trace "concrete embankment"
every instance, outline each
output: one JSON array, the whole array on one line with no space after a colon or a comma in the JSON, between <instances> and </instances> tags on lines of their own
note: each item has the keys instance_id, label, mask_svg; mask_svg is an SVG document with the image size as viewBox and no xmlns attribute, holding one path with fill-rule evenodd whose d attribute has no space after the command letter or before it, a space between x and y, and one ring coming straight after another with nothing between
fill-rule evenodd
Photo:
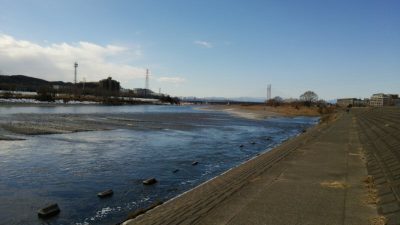
<instances>
[{"instance_id":1,"label":"concrete embankment","mask_svg":"<svg viewBox=\"0 0 400 225\"><path fill-rule=\"evenodd\" d=\"M377 188L377 196L378 212L382 215L386 217L388 225L400 225L400 108L376 108L367 110L357 110L354 117L357 122L357 129L360 134L360 139L363 144L363 149L366 153L368 173L371 175Z\"/></svg>"},{"instance_id":2,"label":"concrete embankment","mask_svg":"<svg viewBox=\"0 0 400 225\"><path fill-rule=\"evenodd\" d=\"M324 224L328 225L341 224L368 225L399 224L399 204L400 154L398 148L400 144L400 109L361 109L339 115L337 120L328 124L322 124L270 151L229 171L222 175L140 216L123 224L127 225L142 224L270 224L290 225L297 224L317 225Z\"/></svg>"}]
</instances>

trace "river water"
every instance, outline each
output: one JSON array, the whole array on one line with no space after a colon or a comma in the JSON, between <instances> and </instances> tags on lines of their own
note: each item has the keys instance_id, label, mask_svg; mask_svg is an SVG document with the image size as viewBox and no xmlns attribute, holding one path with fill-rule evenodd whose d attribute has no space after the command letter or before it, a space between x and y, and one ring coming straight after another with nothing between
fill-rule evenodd
<instances>
[{"instance_id":1,"label":"river water","mask_svg":"<svg viewBox=\"0 0 400 225\"><path fill-rule=\"evenodd\" d=\"M265 151L300 133L302 129L309 127L317 123L318 118L305 117L287 118L273 118L262 120L253 120L235 117L223 112L201 110L191 107L173 106L122 106L116 107L94 106L59 106L43 107L35 106L23 107L0 107L0 119L7 120L9 115L20 113L41 114L102 114L129 115L135 118L146 118L148 122L152 118L160 125L156 128L143 126L139 129L119 129L61 134L28 136L22 141L0 141L0 224L19 224L23 225L44 224L115 224L122 221L129 212L145 207L158 200L165 201L184 192ZM37 217L37 210L51 203L58 203L62 212L57 216L48 220L42 220ZM114 189L114 196L100 200L95 194L106 189ZM160 182L151 186L144 186L141 180L154 177ZM198 165L193 166L192 161L199 161Z\"/></svg>"}]
</instances>

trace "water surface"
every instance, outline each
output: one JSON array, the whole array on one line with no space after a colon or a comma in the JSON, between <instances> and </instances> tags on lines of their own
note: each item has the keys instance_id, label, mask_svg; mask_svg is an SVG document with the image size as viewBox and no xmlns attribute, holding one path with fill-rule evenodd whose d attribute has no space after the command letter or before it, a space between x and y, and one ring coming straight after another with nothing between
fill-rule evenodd
<instances>
[{"instance_id":1,"label":"water surface","mask_svg":"<svg viewBox=\"0 0 400 225\"><path fill-rule=\"evenodd\" d=\"M19 107L0 108L0 114L4 116L17 113L78 114L128 114L133 117L152 119L159 121L168 114L168 121L160 124L158 128L144 126L140 129L120 129L105 131L97 131L50 135L26 136L24 141L0 141L0 224L112 224L120 222L130 211L145 207L157 200L165 201L196 186L249 159L259 153L268 150L291 137L299 134L301 130L316 123L318 119L306 117L288 118L275 118L264 120L251 120L234 117L225 113L209 111L200 111L190 107L152 106L124 106L116 107L94 106L42 107L33 106L27 107ZM61 213L48 221L37 218L36 211L47 204L56 202L60 205ZM112 188L115 194L110 198L100 200L95 193ZM154 176L159 182L152 186L142 186L142 180ZM192 166L193 161L199 161L198 166ZM178 126L167 126L167 124L181 124ZM177 173L172 172L179 169Z\"/></svg>"}]
</instances>

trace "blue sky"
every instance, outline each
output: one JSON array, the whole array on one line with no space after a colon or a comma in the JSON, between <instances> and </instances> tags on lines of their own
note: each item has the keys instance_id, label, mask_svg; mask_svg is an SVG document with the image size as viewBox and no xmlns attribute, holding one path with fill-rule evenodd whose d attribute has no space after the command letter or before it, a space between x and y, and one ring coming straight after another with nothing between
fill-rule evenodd
<instances>
[{"instance_id":1,"label":"blue sky","mask_svg":"<svg viewBox=\"0 0 400 225\"><path fill-rule=\"evenodd\" d=\"M321 98L330 99L345 97L368 97L375 92L400 93L400 0L323 1L317 0L238 1L218 0L184 0L100 1L96 0L74 1L46 0L32 1L0 0L0 71L4 74L25 74L52 80L73 81L73 62L78 61L80 79L93 80L109 76L119 79L125 88L144 87L144 68L149 68L151 72L150 88L179 96L265 97L267 84L272 83L272 96L297 97L307 90L314 90Z\"/></svg>"}]
</instances>

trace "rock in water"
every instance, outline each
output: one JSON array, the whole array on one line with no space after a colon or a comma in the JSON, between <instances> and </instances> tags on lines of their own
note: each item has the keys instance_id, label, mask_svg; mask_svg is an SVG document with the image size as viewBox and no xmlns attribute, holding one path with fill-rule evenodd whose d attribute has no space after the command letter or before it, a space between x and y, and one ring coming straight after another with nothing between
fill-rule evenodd
<instances>
[{"instance_id":1,"label":"rock in water","mask_svg":"<svg viewBox=\"0 0 400 225\"><path fill-rule=\"evenodd\" d=\"M101 198L109 197L113 195L113 190L111 189L109 190L108 190L101 192L100 192L96 195Z\"/></svg>"},{"instance_id":2,"label":"rock in water","mask_svg":"<svg viewBox=\"0 0 400 225\"><path fill-rule=\"evenodd\" d=\"M149 178L151 179L144 180L143 183L145 185L151 185L157 183L157 180L154 178Z\"/></svg>"},{"instance_id":3,"label":"rock in water","mask_svg":"<svg viewBox=\"0 0 400 225\"><path fill-rule=\"evenodd\" d=\"M48 206L39 210L38 211L38 216L41 218L48 218L56 215L60 213L60 207L59 209L58 204L52 204Z\"/></svg>"}]
</instances>

